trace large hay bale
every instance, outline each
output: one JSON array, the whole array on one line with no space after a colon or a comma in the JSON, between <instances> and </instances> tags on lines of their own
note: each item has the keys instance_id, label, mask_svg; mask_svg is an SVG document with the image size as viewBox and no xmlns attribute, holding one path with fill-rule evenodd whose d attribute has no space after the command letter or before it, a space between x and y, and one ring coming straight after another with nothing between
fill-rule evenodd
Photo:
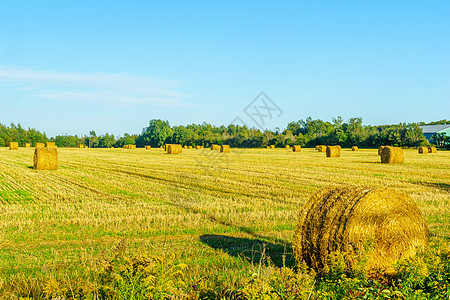
<instances>
[{"instance_id":1,"label":"large hay bale","mask_svg":"<svg viewBox=\"0 0 450 300\"><path fill-rule=\"evenodd\" d=\"M220 145L212 144L211 146L211 150L220 150Z\"/></svg>"},{"instance_id":2,"label":"large hay bale","mask_svg":"<svg viewBox=\"0 0 450 300\"><path fill-rule=\"evenodd\" d=\"M196 146L196 148L197 150L202 149L201 146Z\"/></svg>"},{"instance_id":3,"label":"large hay bale","mask_svg":"<svg viewBox=\"0 0 450 300\"><path fill-rule=\"evenodd\" d=\"M145 148L146 150L150 150L152 147L148 145L146 145Z\"/></svg>"},{"instance_id":4,"label":"large hay bale","mask_svg":"<svg viewBox=\"0 0 450 300\"><path fill-rule=\"evenodd\" d=\"M290 149L290 145L285 145L285 149L288 150Z\"/></svg>"},{"instance_id":5,"label":"large hay bale","mask_svg":"<svg viewBox=\"0 0 450 300\"><path fill-rule=\"evenodd\" d=\"M381 153L383 149L385 146L380 146L378 149L378 155L381 155Z\"/></svg>"},{"instance_id":6,"label":"large hay bale","mask_svg":"<svg viewBox=\"0 0 450 300\"><path fill-rule=\"evenodd\" d=\"M428 147L419 147L418 149L418 153L421 154L428 154L429 150L428 152Z\"/></svg>"},{"instance_id":7,"label":"large hay bale","mask_svg":"<svg viewBox=\"0 0 450 300\"><path fill-rule=\"evenodd\" d=\"M429 147L428 148L428 153L437 153L437 148L433 146Z\"/></svg>"},{"instance_id":8,"label":"large hay bale","mask_svg":"<svg viewBox=\"0 0 450 300\"><path fill-rule=\"evenodd\" d=\"M381 161L382 163L401 164L404 162L404 152L402 148L398 147L384 146L381 152Z\"/></svg>"},{"instance_id":9,"label":"large hay bale","mask_svg":"<svg viewBox=\"0 0 450 300\"><path fill-rule=\"evenodd\" d=\"M341 145L336 145L339 149L340 151L341 149Z\"/></svg>"},{"instance_id":10,"label":"large hay bale","mask_svg":"<svg viewBox=\"0 0 450 300\"><path fill-rule=\"evenodd\" d=\"M19 147L18 142L10 142L9 146L9 150L18 150Z\"/></svg>"},{"instance_id":11,"label":"large hay bale","mask_svg":"<svg viewBox=\"0 0 450 300\"><path fill-rule=\"evenodd\" d=\"M299 145L294 145L292 149L293 151L294 152L301 152L301 146Z\"/></svg>"},{"instance_id":12,"label":"large hay bale","mask_svg":"<svg viewBox=\"0 0 450 300\"><path fill-rule=\"evenodd\" d=\"M270 145L270 149L275 149L275 145Z\"/></svg>"},{"instance_id":13,"label":"large hay bale","mask_svg":"<svg viewBox=\"0 0 450 300\"><path fill-rule=\"evenodd\" d=\"M353 151L357 151L360 149L356 146L352 146L351 150Z\"/></svg>"},{"instance_id":14,"label":"large hay bale","mask_svg":"<svg viewBox=\"0 0 450 300\"><path fill-rule=\"evenodd\" d=\"M34 158L34 169L37 170L57 170L58 165L58 161L57 148L55 147L49 147L51 148L46 147L48 148L37 148L35 149Z\"/></svg>"},{"instance_id":15,"label":"large hay bale","mask_svg":"<svg viewBox=\"0 0 450 300\"><path fill-rule=\"evenodd\" d=\"M326 149L326 157L340 157L340 148L337 146L327 146Z\"/></svg>"},{"instance_id":16,"label":"large hay bale","mask_svg":"<svg viewBox=\"0 0 450 300\"><path fill-rule=\"evenodd\" d=\"M81 149L85 147L83 146L85 145L81 144L77 146Z\"/></svg>"},{"instance_id":17,"label":"large hay bale","mask_svg":"<svg viewBox=\"0 0 450 300\"><path fill-rule=\"evenodd\" d=\"M230 146L228 145L222 145L220 148L220 152L226 153L230 153Z\"/></svg>"},{"instance_id":18,"label":"large hay bale","mask_svg":"<svg viewBox=\"0 0 450 300\"><path fill-rule=\"evenodd\" d=\"M54 143L56 142L47 142L46 145L47 148L57 148L56 144Z\"/></svg>"},{"instance_id":19,"label":"large hay bale","mask_svg":"<svg viewBox=\"0 0 450 300\"><path fill-rule=\"evenodd\" d=\"M186 145L184 145L183 148L186 149L189 147Z\"/></svg>"},{"instance_id":20,"label":"large hay bale","mask_svg":"<svg viewBox=\"0 0 450 300\"><path fill-rule=\"evenodd\" d=\"M85 145L84 148L89 148L89 146L87 145Z\"/></svg>"},{"instance_id":21,"label":"large hay bale","mask_svg":"<svg viewBox=\"0 0 450 300\"><path fill-rule=\"evenodd\" d=\"M326 150L327 146L323 145L319 145L317 150L319 151L317 152L326 152Z\"/></svg>"},{"instance_id":22,"label":"large hay bale","mask_svg":"<svg viewBox=\"0 0 450 300\"><path fill-rule=\"evenodd\" d=\"M320 145L316 145L315 148L315 150L318 150L319 146Z\"/></svg>"},{"instance_id":23,"label":"large hay bale","mask_svg":"<svg viewBox=\"0 0 450 300\"><path fill-rule=\"evenodd\" d=\"M192 146L188 146L188 149L192 149Z\"/></svg>"},{"instance_id":24,"label":"large hay bale","mask_svg":"<svg viewBox=\"0 0 450 300\"><path fill-rule=\"evenodd\" d=\"M44 148L44 143L36 143L36 148Z\"/></svg>"},{"instance_id":25,"label":"large hay bale","mask_svg":"<svg viewBox=\"0 0 450 300\"><path fill-rule=\"evenodd\" d=\"M167 153L170 154L178 154L182 152L182 146L179 144L168 144L167 147Z\"/></svg>"},{"instance_id":26,"label":"large hay bale","mask_svg":"<svg viewBox=\"0 0 450 300\"><path fill-rule=\"evenodd\" d=\"M31 143L25 143L25 147L28 148L32 147L31 146Z\"/></svg>"},{"instance_id":27,"label":"large hay bale","mask_svg":"<svg viewBox=\"0 0 450 300\"><path fill-rule=\"evenodd\" d=\"M331 187L320 191L309 199L303 207L300 213L297 229L294 236L293 245L295 257L299 263L303 261L309 266L317 270L321 270L328 265L329 255L333 252L339 252L347 254L348 267L352 267L358 258L367 259L367 268L389 272L393 272L393 264L401 258L405 258L414 255L417 249L426 245L429 241L428 230L420 211L411 197L406 194L385 188L379 188L371 189L359 187Z\"/></svg>"}]
</instances>

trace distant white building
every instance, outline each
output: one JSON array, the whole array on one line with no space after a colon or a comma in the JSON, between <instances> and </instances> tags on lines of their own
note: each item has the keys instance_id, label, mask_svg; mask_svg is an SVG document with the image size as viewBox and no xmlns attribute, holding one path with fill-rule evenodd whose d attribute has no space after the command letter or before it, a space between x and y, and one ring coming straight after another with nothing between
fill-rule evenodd
<instances>
[{"instance_id":1,"label":"distant white building","mask_svg":"<svg viewBox=\"0 0 450 300\"><path fill-rule=\"evenodd\" d=\"M431 141L432 136L438 133L444 133L445 135L450 137L450 124L445 124L447 125L427 125L419 126L422 130L425 137L428 141Z\"/></svg>"}]
</instances>

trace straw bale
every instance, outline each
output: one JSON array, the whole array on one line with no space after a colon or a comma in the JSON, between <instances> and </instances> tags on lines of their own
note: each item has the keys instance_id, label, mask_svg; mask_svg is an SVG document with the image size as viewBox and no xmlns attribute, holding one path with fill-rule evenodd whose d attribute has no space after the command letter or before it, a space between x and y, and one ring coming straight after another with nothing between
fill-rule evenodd
<instances>
[{"instance_id":1,"label":"straw bale","mask_svg":"<svg viewBox=\"0 0 450 300\"><path fill-rule=\"evenodd\" d=\"M340 157L340 148L337 146L327 146L326 149L326 157Z\"/></svg>"},{"instance_id":2,"label":"straw bale","mask_svg":"<svg viewBox=\"0 0 450 300\"><path fill-rule=\"evenodd\" d=\"M196 148L197 150L202 149L201 146L196 146Z\"/></svg>"},{"instance_id":3,"label":"straw bale","mask_svg":"<svg viewBox=\"0 0 450 300\"><path fill-rule=\"evenodd\" d=\"M10 142L9 149L12 150L18 150L19 146L18 147L18 142Z\"/></svg>"},{"instance_id":4,"label":"straw bale","mask_svg":"<svg viewBox=\"0 0 450 300\"><path fill-rule=\"evenodd\" d=\"M341 149L341 145L336 145L339 149L340 151Z\"/></svg>"},{"instance_id":5,"label":"straw bale","mask_svg":"<svg viewBox=\"0 0 450 300\"><path fill-rule=\"evenodd\" d=\"M89 148L89 146L87 145L85 145L84 148Z\"/></svg>"},{"instance_id":6,"label":"straw bale","mask_svg":"<svg viewBox=\"0 0 450 300\"><path fill-rule=\"evenodd\" d=\"M47 142L46 145L47 148L56 148L57 147L55 143L56 142Z\"/></svg>"},{"instance_id":7,"label":"straw bale","mask_svg":"<svg viewBox=\"0 0 450 300\"><path fill-rule=\"evenodd\" d=\"M188 146L188 149L192 149L192 146Z\"/></svg>"},{"instance_id":8,"label":"straw bale","mask_svg":"<svg viewBox=\"0 0 450 300\"><path fill-rule=\"evenodd\" d=\"M381 152L381 162L384 163L392 163L396 164L396 163L400 164L404 162L404 152L402 148L398 147L384 146Z\"/></svg>"},{"instance_id":9,"label":"straw bale","mask_svg":"<svg viewBox=\"0 0 450 300\"><path fill-rule=\"evenodd\" d=\"M378 149L378 155L381 155L381 153L383 149L385 146L380 146Z\"/></svg>"},{"instance_id":10,"label":"straw bale","mask_svg":"<svg viewBox=\"0 0 450 300\"><path fill-rule=\"evenodd\" d=\"M81 144L80 143L79 148L84 148L84 146L85 145Z\"/></svg>"},{"instance_id":11,"label":"straw bale","mask_svg":"<svg viewBox=\"0 0 450 300\"><path fill-rule=\"evenodd\" d=\"M367 259L367 266L369 270L376 270L394 273L393 264L401 258L405 258L413 256L419 248L424 247L429 241L428 230L420 211L413 200L409 195L388 188L336 187L330 187L319 191L309 199L300 212L298 225L294 236L293 245L294 253L298 263L304 262L312 268L319 271L328 266L329 255L334 252L340 252L345 254L347 267L352 268L359 259Z\"/></svg>"},{"instance_id":12,"label":"straw bale","mask_svg":"<svg viewBox=\"0 0 450 300\"><path fill-rule=\"evenodd\" d=\"M29 143L25 143L25 147L27 148L30 148L31 146L31 144Z\"/></svg>"},{"instance_id":13,"label":"straw bale","mask_svg":"<svg viewBox=\"0 0 450 300\"><path fill-rule=\"evenodd\" d=\"M428 152L428 147L419 147L418 149L418 153L421 154L428 154L429 150Z\"/></svg>"},{"instance_id":14,"label":"straw bale","mask_svg":"<svg viewBox=\"0 0 450 300\"><path fill-rule=\"evenodd\" d=\"M319 145L317 150L319 151L317 152L326 152L327 146L323 145Z\"/></svg>"},{"instance_id":15,"label":"straw bale","mask_svg":"<svg viewBox=\"0 0 450 300\"><path fill-rule=\"evenodd\" d=\"M294 152L301 152L301 146L299 145L294 145L292 149L293 151Z\"/></svg>"},{"instance_id":16,"label":"straw bale","mask_svg":"<svg viewBox=\"0 0 450 300\"><path fill-rule=\"evenodd\" d=\"M167 147L167 153L170 154L178 154L182 152L182 146L179 144L168 144Z\"/></svg>"},{"instance_id":17,"label":"straw bale","mask_svg":"<svg viewBox=\"0 0 450 300\"><path fill-rule=\"evenodd\" d=\"M151 148L151 146L146 145L145 148L146 150L150 150Z\"/></svg>"},{"instance_id":18,"label":"straw bale","mask_svg":"<svg viewBox=\"0 0 450 300\"><path fill-rule=\"evenodd\" d=\"M315 148L315 150L318 150L319 146L320 145L316 145Z\"/></svg>"},{"instance_id":19,"label":"straw bale","mask_svg":"<svg viewBox=\"0 0 450 300\"><path fill-rule=\"evenodd\" d=\"M270 149L275 149L275 145L270 145Z\"/></svg>"},{"instance_id":20,"label":"straw bale","mask_svg":"<svg viewBox=\"0 0 450 300\"><path fill-rule=\"evenodd\" d=\"M429 147L428 148L428 153L436 153L437 152L437 148L433 146Z\"/></svg>"},{"instance_id":21,"label":"straw bale","mask_svg":"<svg viewBox=\"0 0 450 300\"><path fill-rule=\"evenodd\" d=\"M34 158L34 169L37 170L57 170L58 166L58 161L57 148L55 147L48 147L46 148L37 148L35 149Z\"/></svg>"},{"instance_id":22,"label":"straw bale","mask_svg":"<svg viewBox=\"0 0 450 300\"><path fill-rule=\"evenodd\" d=\"M183 148L186 149L189 147L186 145L184 145Z\"/></svg>"},{"instance_id":23,"label":"straw bale","mask_svg":"<svg viewBox=\"0 0 450 300\"><path fill-rule=\"evenodd\" d=\"M34 147L39 148L44 148L44 143L36 143L36 146Z\"/></svg>"},{"instance_id":24,"label":"straw bale","mask_svg":"<svg viewBox=\"0 0 450 300\"><path fill-rule=\"evenodd\" d=\"M228 145L222 145L220 148L220 152L226 153L230 153L230 146Z\"/></svg>"},{"instance_id":25,"label":"straw bale","mask_svg":"<svg viewBox=\"0 0 450 300\"><path fill-rule=\"evenodd\" d=\"M290 149L290 145L285 145L285 149L289 150Z\"/></svg>"},{"instance_id":26,"label":"straw bale","mask_svg":"<svg viewBox=\"0 0 450 300\"><path fill-rule=\"evenodd\" d=\"M360 149L356 146L352 146L351 150L353 151L357 151Z\"/></svg>"},{"instance_id":27,"label":"straw bale","mask_svg":"<svg viewBox=\"0 0 450 300\"><path fill-rule=\"evenodd\" d=\"M220 145L212 144L211 146L211 150L220 150Z\"/></svg>"}]
</instances>

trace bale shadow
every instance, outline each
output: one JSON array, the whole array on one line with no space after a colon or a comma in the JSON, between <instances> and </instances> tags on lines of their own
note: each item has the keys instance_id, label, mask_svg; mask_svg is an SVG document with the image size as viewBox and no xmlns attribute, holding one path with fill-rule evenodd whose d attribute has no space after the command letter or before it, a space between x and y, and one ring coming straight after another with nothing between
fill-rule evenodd
<instances>
[{"instance_id":1,"label":"bale shadow","mask_svg":"<svg viewBox=\"0 0 450 300\"><path fill-rule=\"evenodd\" d=\"M240 238L222 235L202 235L200 238L201 242L216 250L220 250L234 257L241 257L254 264L271 262L270 263L277 267L295 267L295 260L293 254L292 245L289 243L271 243L260 239Z\"/></svg>"}]
</instances>

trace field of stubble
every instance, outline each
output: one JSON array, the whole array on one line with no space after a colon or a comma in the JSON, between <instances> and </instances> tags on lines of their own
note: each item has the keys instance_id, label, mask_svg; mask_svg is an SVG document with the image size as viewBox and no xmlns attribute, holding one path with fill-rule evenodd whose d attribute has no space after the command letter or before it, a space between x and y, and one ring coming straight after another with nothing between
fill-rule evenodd
<instances>
[{"instance_id":1,"label":"field of stubble","mask_svg":"<svg viewBox=\"0 0 450 300\"><path fill-rule=\"evenodd\" d=\"M36 171L32 169L34 149L24 148L14 151L0 148L0 285L20 280L43 279L50 277L76 282L85 280L98 261L119 249L128 253L161 256L171 255L188 266L185 271L194 283L205 277L226 287L238 286L250 274L269 267L260 260L271 261L270 268L294 265L291 244L299 210L308 197L322 187L333 185L361 185L373 187L387 186L407 193L416 201L426 220L435 241L450 241L450 152L440 151L435 154L419 155L416 150L405 150L405 163L401 165L382 165L375 149L353 152L349 149L342 149L340 158L328 158L312 149L304 149L299 153L281 149L233 149L229 155L209 150L184 150L180 155L167 155L160 149L58 149L59 167L58 171Z\"/></svg>"}]
</instances>

